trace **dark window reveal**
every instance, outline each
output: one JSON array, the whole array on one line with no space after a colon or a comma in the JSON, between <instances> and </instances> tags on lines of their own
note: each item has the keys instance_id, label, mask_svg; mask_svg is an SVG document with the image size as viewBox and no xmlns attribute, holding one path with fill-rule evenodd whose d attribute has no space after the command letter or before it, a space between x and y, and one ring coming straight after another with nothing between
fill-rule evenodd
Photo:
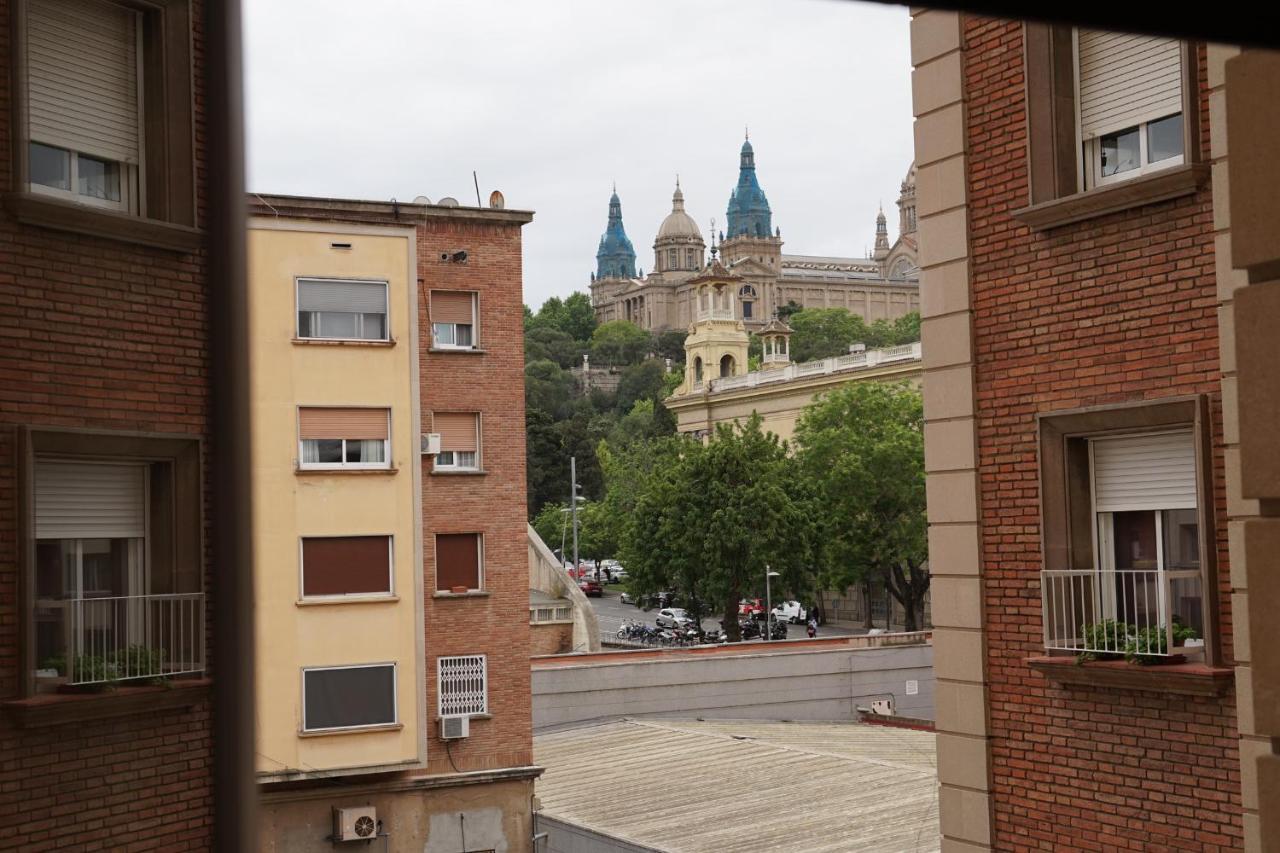
<instances>
[{"instance_id":1,"label":"dark window reveal","mask_svg":"<svg viewBox=\"0 0 1280 853\"><path fill-rule=\"evenodd\" d=\"M395 664L376 665L304 670L304 731L351 728L393 724L397 723L395 703Z\"/></svg>"}]
</instances>

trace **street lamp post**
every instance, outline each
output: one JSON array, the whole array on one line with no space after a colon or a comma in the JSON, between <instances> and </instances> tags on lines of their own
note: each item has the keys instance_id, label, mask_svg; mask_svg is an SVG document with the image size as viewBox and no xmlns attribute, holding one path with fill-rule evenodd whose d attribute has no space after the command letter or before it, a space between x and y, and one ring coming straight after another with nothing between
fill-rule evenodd
<instances>
[{"instance_id":1,"label":"street lamp post","mask_svg":"<svg viewBox=\"0 0 1280 853\"><path fill-rule=\"evenodd\" d=\"M579 577L578 528L577 508L578 502L578 486L576 478L576 457L571 455L571 505L573 532L573 562L575 577Z\"/></svg>"},{"instance_id":2,"label":"street lamp post","mask_svg":"<svg viewBox=\"0 0 1280 853\"><path fill-rule=\"evenodd\" d=\"M766 618L765 641L770 643L772 639L772 622L773 616L771 602L771 578L780 576L779 573L772 571L766 563Z\"/></svg>"}]
</instances>

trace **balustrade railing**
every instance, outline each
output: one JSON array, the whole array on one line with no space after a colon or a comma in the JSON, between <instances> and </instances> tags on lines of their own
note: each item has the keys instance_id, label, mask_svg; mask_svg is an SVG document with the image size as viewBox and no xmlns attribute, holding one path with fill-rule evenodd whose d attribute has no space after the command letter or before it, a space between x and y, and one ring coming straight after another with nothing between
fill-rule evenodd
<instances>
[{"instance_id":1,"label":"balustrade railing","mask_svg":"<svg viewBox=\"0 0 1280 853\"><path fill-rule=\"evenodd\" d=\"M64 602L67 613L67 645L65 657L65 674L72 685L201 673L205 670L205 606L203 593L189 593L70 599Z\"/></svg>"},{"instance_id":2,"label":"balustrade railing","mask_svg":"<svg viewBox=\"0 0 1280 853\"><path fill-rule=\"evenodd\" d=\"M1197 570L1046 570L1041 572L1043 608L1044 641L1046 649L1098 656L1165 657L1177 654L1196 654L1203 648L1201 618L1202 593L1200 575Z\"/></svg>"}]
</instances>

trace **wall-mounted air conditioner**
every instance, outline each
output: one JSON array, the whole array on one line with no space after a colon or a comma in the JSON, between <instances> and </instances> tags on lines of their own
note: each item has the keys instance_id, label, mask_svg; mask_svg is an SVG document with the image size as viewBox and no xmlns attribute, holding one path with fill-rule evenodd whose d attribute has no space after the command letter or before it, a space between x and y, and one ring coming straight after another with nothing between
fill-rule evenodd
<instances>
[{"instance_id":1,"label":"wall-mounted air conditioner","mask_svg":"<svg viewBox=\"0 0 1280 853\"><path fill-rule=\"evenodd\" d=\"M372 806L360 806L347 808L333 808L333 840L338 842L371 841L377 836L377 823L376 808Z\"/></svg>"},{"instance_id":2,"label":"wall-mounted air conditioner","mask_svg":"<svg viewBox=\"0 0 1280 853\"><path fill-rule=\"evenodd\" d=\"M421 455L439 455L441 448L441 435L436 433L421 434Z\"/></svg>"},{"instance_id":3,"label":"wall-mounted air conditioner","mask_svg":"<svg viewBox=\"0 0 1280 853\"><path fill-rule=\"evenodd\" d=\"M879 699L872 702L872 709L875 714L880 715L894 715L893 699Z\"/></svg>"},{"instance_id":4,"label":"wall-mounted air conditioner","mask_svg":"<svg viewBox=\"0 0 1280 853\"><path fill-rule=\"evenodd\" d=\"M464 715L441 716L439 721L440 731L440 739L447 740L463 739L469 737L469 717Z\"/></svg>"}]
</instances>

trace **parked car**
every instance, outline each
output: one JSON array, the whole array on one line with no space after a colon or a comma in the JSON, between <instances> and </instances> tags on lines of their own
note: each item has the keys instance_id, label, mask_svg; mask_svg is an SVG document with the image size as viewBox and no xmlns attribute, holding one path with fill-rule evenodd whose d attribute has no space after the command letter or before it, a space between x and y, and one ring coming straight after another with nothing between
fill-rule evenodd
<instances>
[{"instance_id":1,"label":"parked car","mask_svg":"<svg viewBox=\"0 0 1280 853\"><path fill-rule=\"evenodd\" d=\"M579 588L586 596L603 597L603 587L599 581L588 578L583 578L579 583Z\"/></svg>"},{"instance_id":2,"label":"parked car","mask_svg":"<svg viewBox=\"0 0 1280 853\"><path fill-rule=\"evenodd\" d=\"M673 628L685 628L693 625L694 620L681 608L668 608L661 609L655 618L655 623L658 627Z\"/></svg>"},{"instance_id":3,"label":"parked car","mask_svg":"<svg viewBox=\"0 0 1280 853\"><path fill-rule=\"evenodd\" d=\"M656 607L661 608L672 607L675 603L675 597L674 593L667 591L661 591L640 597L637 605L646 610Z\"/></svg>"},{"instance_id":4,"label":"parked car","mask_svg":"<svg viewBox=\"0 0 1280 853\"><path fill-rule=\"evenodd\" d=\"M801 624L806 620L807 612L805 608L797 601L784 601L773 608L773 615L776 619L783 620L795 624Z\"/></svg>"},{"instance_id":5,"label":"parked car","mask_svg":"<svg viewBox=\"0 0 1280 853\"><path fill-rule=\"evenodd\" d=\"M621 594L620 601L624 604L636 604L635 600L630 594L630 593L624 590Z\"/></svg>"},{"instance_id":6,"label":"parked car","mask_svg":"<svg viewBox=\"0 0 1280 853\"><path fill-rule=\"evenodd\" d=\"M764 600L757 598L753 599L744 599L740 601L739 608L739 616L755 619L763 618L765 611Z\"/></svg>"}]
</instances>

